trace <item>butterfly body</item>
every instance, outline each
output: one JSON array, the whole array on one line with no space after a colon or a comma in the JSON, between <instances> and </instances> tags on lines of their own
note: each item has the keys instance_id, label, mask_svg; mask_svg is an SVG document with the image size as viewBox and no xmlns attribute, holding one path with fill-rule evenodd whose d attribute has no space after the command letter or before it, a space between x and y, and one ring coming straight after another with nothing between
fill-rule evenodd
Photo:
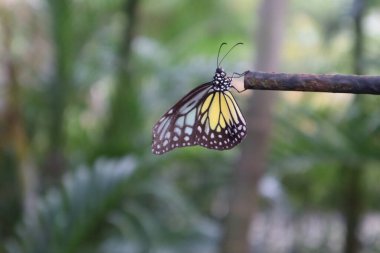
<instances>
[{"instance_id":1,"label":"butterfly body","mask_svg":"<svg viewBox=\"0 0 380 253\"><path fill-rule=\"evenodd\" d=\"M231 88L232 78L226 76L226 72L221 68L218 67L215 72L212 83L213 87L214 90L219 91L225 91L230 89Z\"/></svg>"}]
</instances>

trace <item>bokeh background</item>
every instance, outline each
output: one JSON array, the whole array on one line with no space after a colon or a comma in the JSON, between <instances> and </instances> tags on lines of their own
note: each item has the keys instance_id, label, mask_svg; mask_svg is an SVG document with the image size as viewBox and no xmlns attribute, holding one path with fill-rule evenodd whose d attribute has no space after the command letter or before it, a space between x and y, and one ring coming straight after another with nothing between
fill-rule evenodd
<instances>
[{"instance_id":1,"label":"bokeh background","mask_svg":"<svg viewBox=\"0 0 380 253\"><path fill-rule=\"evenodd\" d=\"M222 42L245 44L233 50L222 64L228 73L254 70L307 73L380 74L380 2L376 0L338 0L332 1L310 0L214 0L204 1L182 0L0 0L0 252L20 253L123 252L187 253L310 252L380 252L380 98L372 95L326 94L289 92L249 91L235 95L249 124L247 139L232 151L219 152L196 147L176 150L161 156L151 155L151 128L165 111L192 88L211 79L216 67L217 50ZM241 80L234 83L241 88Z\"/></svg>"}]
</instances>

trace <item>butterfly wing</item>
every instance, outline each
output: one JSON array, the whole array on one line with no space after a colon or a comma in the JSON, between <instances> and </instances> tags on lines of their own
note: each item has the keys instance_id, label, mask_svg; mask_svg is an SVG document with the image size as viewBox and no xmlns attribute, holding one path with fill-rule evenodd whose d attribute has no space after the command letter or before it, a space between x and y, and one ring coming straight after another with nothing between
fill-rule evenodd
<instances>
[{"instance_id":1,"label":"butterfly wing","mask_svg":"<svg viewBox=\"0 0 380 253\"><path fill-rule=\"evenodd\" d=\"M196 133L193 126L197 125L197 117L199 109L198 109L203 99L210 91L212 86L211 82L200 85L191 91L163 115L153 128L153 133L152 152L155 154L161 154L169 151L177 147L197 145Z\"/></svg>"},{"instance_id":2,"label":"butterfly wing","mask_svg":"<svg viewBox=\"0 0 380 253\"><path fill-rule=\"evenodd\" d=\"M198 116L196 130L197 133L196 138L198 144L207 148L222 150L231 149L242 141L246 135L246 122L232 94L228 91L217 91L208 94L201 106Z\"/></svg>"},{"instance_id":3,"label":"butterfly wing","mask_svg":"<svg viewBox=\"0 0 380 253\"><path fill-rule=\"evenodd\" d=\"M155 154L161 154L169 151L177 147L200 145L211 149L224 150L232 148L242 141L246 135L246 122L232 94L228 91L215 91L209 82L198 87L193 90L178 102L166 113L161 118L153 128L153 135L152 152Z\"/></svg>"}]
</instances>

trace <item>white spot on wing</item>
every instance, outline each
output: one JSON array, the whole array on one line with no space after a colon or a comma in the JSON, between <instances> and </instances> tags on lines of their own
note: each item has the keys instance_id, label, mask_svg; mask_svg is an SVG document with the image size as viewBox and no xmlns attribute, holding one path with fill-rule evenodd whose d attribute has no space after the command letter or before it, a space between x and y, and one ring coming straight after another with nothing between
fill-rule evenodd
<instances>
[{"instance_id":1,"label":"white spot on wing","mask_svg":"<svg viewBox=\"0 0 380 253\"><path fill-rule=\"evenodd\" d=\"M193 130L191 127L186 127L185 129L185 133L189 135L191 135Z\"/></svg>"},{"instance_id":2,"label":"white spot on wing","mask_svg":"<svg viewBox=\"0 0 380 253\"><path fill-rule=\"evenodd\" d=\"M174 129L174 131L179 137L181 134L181 129L177 127Z\"/></svg>"},{"instance_id":3,"label":"white spot on wing","mask_svg":"<svg viewBox=\"0 0 380 253\"><path fill-rule=\"evenodd\" d=\"M209 133L209 129L210 131L209 127L208 120L206 120L205 125L205 132L208 136Z\"/></svg>"}]
</instances>

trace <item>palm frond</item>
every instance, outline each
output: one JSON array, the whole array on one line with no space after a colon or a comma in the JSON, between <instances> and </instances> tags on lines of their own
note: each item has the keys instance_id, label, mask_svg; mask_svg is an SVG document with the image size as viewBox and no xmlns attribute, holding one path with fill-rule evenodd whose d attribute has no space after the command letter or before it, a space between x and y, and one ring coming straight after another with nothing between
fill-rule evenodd
<instances>
[{"instance_id":1,"label":"palm frond","mask_svg":"<svg viewBox=\"0 0 380 253\"><path fill-rule=\"evenodd\" d=\"M101 225L104 225L110 212L114 210L119 204L124 195L123 190L124 187L137 166L135 161L131 156L118 161L108 161L102 160L97 162L93 169L82 167L67 174L64 179L61 189L51 189L46 196L40 200L37 216L35 220L24 220L17 228L17 237L8 243L7 248L9 252L20 253L24 252L33 253L53 253L76 252L88 242L100 237Z\"/></svg>"}]
</instances>

